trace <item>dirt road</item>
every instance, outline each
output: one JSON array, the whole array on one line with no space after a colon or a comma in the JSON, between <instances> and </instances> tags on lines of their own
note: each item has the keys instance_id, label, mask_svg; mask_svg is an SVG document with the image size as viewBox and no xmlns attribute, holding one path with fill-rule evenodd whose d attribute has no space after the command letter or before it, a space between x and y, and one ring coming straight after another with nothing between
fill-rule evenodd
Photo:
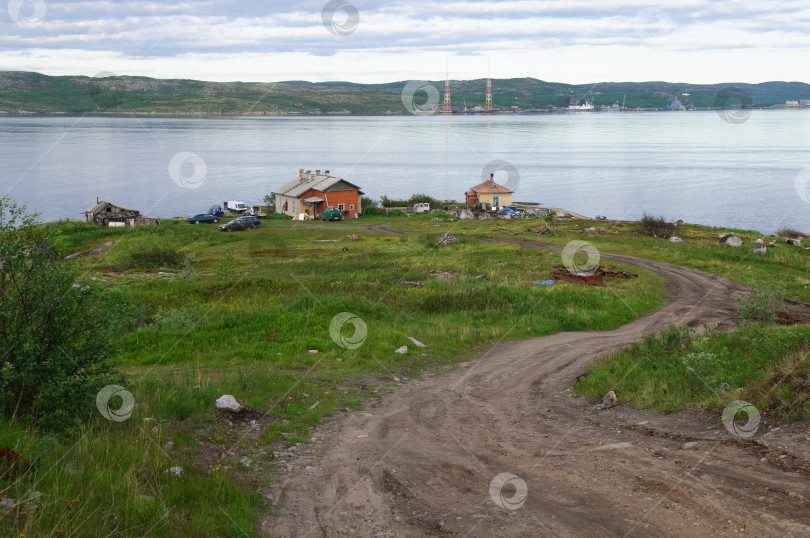
<instances>
[{"instance_id":1,"label":"dirt road","mask_svg":"<svg viewBox=\"0 0 810 538\"><path fill-rule=\"evenodd\" d=\"M565 333L495 345L480 357L436 378L404 383L362 412L343 413L314 431L317 442L296 448L287 460L279 464L274 496L282 515L264 520L262 530L272 536L610 536L810 536L810 429L805 425L782 425L777 431L764 415L756 434L748 440L730 435L715 414L688 412L665 416L631 410L627 405L596 411L592 403L573 397L568 389L591 360L671 324L697 326L703 321L723 326L735 325L735 284L699 271L631 257L602 255L654 271L669 279L670 302L660 310L614 331Z\"/></svg>"}]
</instances>

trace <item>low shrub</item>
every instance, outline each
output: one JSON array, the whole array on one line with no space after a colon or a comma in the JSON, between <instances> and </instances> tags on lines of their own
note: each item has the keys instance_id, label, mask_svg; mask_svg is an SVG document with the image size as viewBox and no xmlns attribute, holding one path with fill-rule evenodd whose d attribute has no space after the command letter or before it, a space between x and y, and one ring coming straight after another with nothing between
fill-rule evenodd
<instances>
[{"instance_id":1,"label":"low shrub","mask_svg":"<svg viewBox=\"0 0 810 538\"><path fill-rule=\"evenodd\" d=\"M376 207L364 207L362 211L363 216L378 216L382 214L382 213L380 209Z\"/></svg>"},{"instance_id":2,"label":"low shrub","mask_svg":"<svg viewBox=\"0 0 810 538\"><path fill-rule=\"evenodd\" d=\"M782 292L769 290L761 287L753 287L751 295L745 295L735 294L735 299L740 302L740 314L741 318L747 321L770 323L776 321L776 311L784 311L785 307L784 300L784 295Z\"/></svg>"},{"instance_id":3,"label":"low shrub","mask_svg":"<svg viewBox=\"0 0 810 538\"><path fill-rule=\"evenodd\" d=\"M656 238L668 238L674 234L675 224L667 221L663 216L655 217L644 213L640 221L644 233Z\"/></svg>"},{"instance_id":4,"label":"low shrub","mask_svg":"<svg viewBox=\"0 0 810 538\"><path fill-rule=\"evenodd\" d=\"M787 227L781 227L776 231L776 236L780 237L793 238L799 238L808 237L804 233L796 229Z\"/></svg>"}]
</instances>

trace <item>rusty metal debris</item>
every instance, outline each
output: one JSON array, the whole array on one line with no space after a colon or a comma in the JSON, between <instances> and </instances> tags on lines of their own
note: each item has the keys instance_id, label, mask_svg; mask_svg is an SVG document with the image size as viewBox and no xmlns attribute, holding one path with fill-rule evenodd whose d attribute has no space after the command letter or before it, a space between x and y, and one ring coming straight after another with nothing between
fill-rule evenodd
<instances>
[{"instance_id":1,"label":"rusty metal debris","mask_svg":"<svg viewBox=\"0 0 810 538\"><path fill-rule=\"evenodd\" d=\"M604 277L625 278L637 278L637 274L624 271L620 271L601 266L596 267L594 270L586 272L574 272L562 265L558 265L553 267L553 274L556 279L563 280L570 282L594 286L604 286Z\"/></svg>"}]
</instances>

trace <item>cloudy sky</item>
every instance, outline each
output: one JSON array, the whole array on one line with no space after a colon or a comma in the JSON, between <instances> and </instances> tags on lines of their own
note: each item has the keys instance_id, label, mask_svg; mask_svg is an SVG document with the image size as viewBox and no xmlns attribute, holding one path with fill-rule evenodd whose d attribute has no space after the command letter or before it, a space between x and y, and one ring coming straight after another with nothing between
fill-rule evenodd
<instances>
[{"instance_id":1,"label":"cloudy sky","mask_svg":"<svg viewBox=\"0 0 810 538\"><path fill-rule=\"evenodd\" d=\"M742 0L720 1L692 0L522 0L506 1L470 0L423 1L325 0L291 2L251 0L157 2L140 0L1 0L9 9L0 11L0 70L25 70L45 73L94 75L101 72L169 78L187 78L222 81L345 80L360 82L385 82L413 79L442 79L448 62L451 78L466 79L485 77L488 69L495 78L530 76L545 80L574 83L657 80L698 83L785 80L810 81L810 0Z\"/></svg>"}]
</instances>

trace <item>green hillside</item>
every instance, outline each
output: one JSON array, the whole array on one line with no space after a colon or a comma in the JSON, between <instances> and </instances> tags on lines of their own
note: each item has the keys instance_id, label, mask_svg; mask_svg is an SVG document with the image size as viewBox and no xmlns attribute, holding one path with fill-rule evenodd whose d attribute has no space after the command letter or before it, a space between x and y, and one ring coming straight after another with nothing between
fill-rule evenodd
<instances>
[{"instance_id":1,"label":"green hillside","mask_svg":"<svg viewBox=\"0 0 810 538\"><path fill-rule=\"evenodd\" d=\"M407 81L384 84L360 84L345 82L312 83L303 81L291 81L271 83L220 82L123 76L96 78L77 76L49 76L37 73L2 71L0 75L0 113L126 113L260 115L289 114L355 114L366 115L407 114L401 95ZM711 85L658 82L608 82L584 85L573 85L543 81L532 78L493 79L493 104L497 108L545 109L564 106L586 99L598 106L607 106L625 101L628 108L664 107L676 97L700 107L724 106L726 102L733 106L740 104L757 107L781 104L788 100L810 99L810 85L798 82L770 82L758 84L735 83ZM470 108L484 105L485 79L451 82L453 106L458 110L466 106ZM417 104L423 103L428 94L421 92L416 95ZM443 89L444 81L431 81L440 93Z\"/></svg>"}]
</instances>

